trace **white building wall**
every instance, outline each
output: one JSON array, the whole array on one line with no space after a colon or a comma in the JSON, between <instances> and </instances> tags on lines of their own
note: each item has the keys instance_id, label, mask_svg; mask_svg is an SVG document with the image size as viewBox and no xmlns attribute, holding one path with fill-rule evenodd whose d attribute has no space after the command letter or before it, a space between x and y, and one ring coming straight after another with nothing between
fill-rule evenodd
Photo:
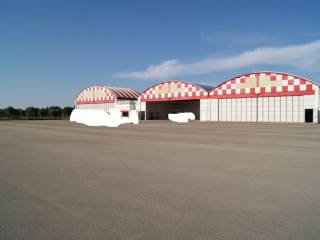
<instances>
[{"instance_id":1,"label":"white building wall","mask_svg":"<svg viewBox=\"0 0 320 240\"><path fill-rule=\"evenodd\" d=\"M318 123L320 122L320 117L319 112L320 108L319 99L320 95L319 97L319 88L318 86L315 90L314 101L314 115L313 122Z\"/></svg>"},{"instance_id":2,"label":"white building wall","mask_svg":"<svg viewBox=\"0 0 320 240\"><path fill-rule=\"evenodd\" d=\"M293 122L292 116L293 114L292 115L293 109L292 96L287 96L286 99L287 100L286 103L286 122Z\"/></svg>"},{"instance_id":3,"label":"white building wall","mask_svg":"<svg viewBox=\"0 0 320 240\"><path fill-rule=\"evenodd\" d=\"M115 108L126 111L133 110L137 110L138 106L136 105L138 105L138 101L136 100L117 100L114 106L114 108Z\"/></svg>"},{"instance_id":4,"label":"white building wall","mask_svg":"<svg viewBox=\"0 0 320 240\"><path fill-rule=\"evenodd\" d=\"M210 104L210 121L218 121L219 107L219 103L218 99L211 99L209 100Z\"/></svg>"},{"instance_id":5,"label":"white building wall","mask_svg":"<svg viewBox=\"0 0 320 240\"><path fill-rule=\"evenodd\" d=\"M241 98L236 98L235 101L235 121L241 121Z\"/></svg>"},{"instance_id":6,"label":"white building wall","mask_svg":"<svg viewBox=\"0 0 320 240\"><path fill-rule=\"evenodd\" d=\"M268 100L268 122L273 122L275 121L274 116L275 118L275 104L274 97L269 97Z\"/></svg>"},{"instance_id":7,"label":"white building wall","mask_svg":"<svg viewBox=\"0 0 320 240\"><path fill-rule=\"evenodd\" d=\"M144 119L145 121L146 117L146 102L142 102L138 100L137 103L137 110L139 113L139 117L140 119Z\"/></svg>"},{"instance_id":8,"label":"white building wall","mask_svg":"<svg viewBox=\"0 0 320 240\"><path fill-rule=\"evenodd\" d=\"M141 102L139 101L138 107L138 111L146 111L146 102Z\"/></svg>"},{"instance_id":9,"label":"white building wall","mask_svg":"<svg viewBox=\"0 0 320 240\"><path fill-rule=\"evenodd\" d=\"M252 122L256 122L257 120L257 106L258 106L257 102L258 102L257 98L251 98L252 102L252 109L251 107L252 116L251 120Z\"/></svg>"},{"instance_id":10,"label":"white building wall","mask_svg":"<svg viewBox=\"0 0 320 240\"><path fill-rule=\"evenodd\" d=\"M258 117L258 122L262 122L263 120L263 101L264 103L263 97L258 97L258 105L257 109L258 115L257 113Z\"/></svg>"},{"instance_id":11,"label":"white building wall","mask_svg":"<svg viewBox=\"0 0 320 240\"><path fill-rule=\"evenodd\" d=\"M299 108L298 106L299 110L299 122L304 122L305 120L304 105L304 96L299 96L298 98L299 104Z\"/></svg>"},{"instance_id":12,"label":"white building wall","mask_svg":"<svg viewBox=\"0 0 320 240\"><path fill-rule=\"evenodd\" d=\"M304 108L307 109L313 109L315 104L314 101L315 96L313 95L305 95L304 98Z\"/></svg>"},{"instance_id":13,"label":"white building wall","mask_svg":"<svg viewBox=\"0 0 320 240\"><path fill-rule=\"evenodd\" d=\"M318 103L318 123L320 123L320 91L319 87L317 91L318 95L317 93Z\"/></svg>"},{"instance_id":14,"label":"white building wall","mask_svg":"<svg viewBox=\"0 0 320 240\"><path fill-rule=\"evenodd\" d=\"M252 121L252 98L247 98L247 106L246 113L247 121L250 122Z\"/></svg>"},{"instance_id":15,"label":"white building wall","mask_svg":"<svg viewBox=\"0 0 320 240\"><path fill-rule=\"evenodd\" d=\"M219 102L219 120L222 121L226 121L226 99L220 99Z\"/></svg>"},{"instance_id":16,"label":"white building wall","mask_svg":"<svg viewBox=\"0 0 320 240\"><path fill-rule=\"evenodd\" d=\"M80 104L76 105L76 108L79 109L96 110L103 110L107 111L112 108L114 108L115 104L113 103L101 103L97 104Z\"/></svg>"},{"instance_id":17,"label":"white building wall","mask_svg":"<svg viewBox=\"0 0 320 240\"><path fill-rule=\"evenodd\" d=\"M318 112L317 114L318 110L316 100L317 99L316 95L308 95L304 96L304 109L313 109L313 122L318 122Z\"/></svg>"},{"instance_id":18,"label":"white building wall","mask_svg":"<svg viewBox=\"0 0 320 240\"><path fill-rule=\"evenodd\" d=\"M138 102L135 100L119 100L115 102L117 103L105 103L87 104L80 104L76 105L77 110L78 109L97 110L101 110L108 111L113 108L118 108L118 109L127 111L132 110L136 110L137 108Z\"/></svg>"},{"instance_id":19,"label":"white building wall","mask_svg":"<svg viewBox=\"0 0 320 240\"><path fill-rule=\"evenodd\" d=\"M245 98L241 98L241 120L242 122L247 121L247 116L246 118L247 113L246 115L247 109L247 105L245 104L247 104L246 100L248 99Z\"/></svg>"},{"instance_id":20,"label":"white building wall","mask_svg":"<svg viewBox=\"0 0 320 240\"><path fill-rule=\"evenodd\" d=\"M226 99L226 121L231 121L232 117L232 110L231 99Z\"/></svg>"},{"instance_id":21,"label":"white building wall","mask_svg":"<svg viewBox=\"0 0 320 240\"><path fill-rule=\"evenodd\" d=\"M293 96L292 99L292 122L299 122L299 96Z\"/></svg>"},{"instance_id":22,"label":"white building wall","mask_svg":"<svg viewBox=\"0 0 320 240\"><path fill-rule=\"evenodd\" d=\"M287 112L286 107L287 103L286 96L282 96L284 97L280 97L280 122L286 122L286 118L287 120L286 116Z\"/></svg>"},{"instance_id":23,"label":"white building wall","mask_svg":"<svg viewBox=\"0 0 320 240\"><path fill-rule=\"evenodd\" d=\"M274 97L274 121L276 122L280 122L281 120L281 97Z\"/></svg>"},{"instance_id":24,"label":"white building wall","mask_svg":"<svg viewBox=\"0 0 320 240\"><path fill-rule=\"evenodd\" d=\"M269 120L269 97L264 97L260 100L262 100L262 110L261 108L262 116L261 121L264 122L268 122Z\"/></svg>"},{"instance_id":25,"label":"white building wall","mask_svg":"<svg viewBox=\"0 0 320 240\"><path fill-rule=\"evenodd\" d=\"M208 121L209 119L210 108L210 104L209 99L200 99L200 121Z\"/></svg>"},{"instance_id":26,"label":"white building wall","mask_svg":"<svg viewBox=\"0 0 320 240\"><path fill-rule=\"evenodd\" d=\"M236 99L233 98L229 100L231 100L231 121L236 121L236 108L237 110L236 105Z\"/></svg>"}]
</instances>

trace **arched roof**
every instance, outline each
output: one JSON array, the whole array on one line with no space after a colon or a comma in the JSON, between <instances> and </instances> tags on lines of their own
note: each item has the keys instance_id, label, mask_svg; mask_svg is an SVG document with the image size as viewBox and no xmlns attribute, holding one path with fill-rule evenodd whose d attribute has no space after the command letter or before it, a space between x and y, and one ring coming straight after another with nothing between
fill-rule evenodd
<instances>
[{"instance_id":1,"label":"arched roof","mask_svg":"<svg viewBox=\"0 0 320 240\"><path fill-rule=\"evenodd\" d=\"M104 103L114 103L117 99L130 100L136 100L140 94L140 93L135 90L129 88L111 87L107 86L103 86L93 85L95 86L91 86L87 87L80 92L75 99L75 104L83 104Z\"/></svg>"},{"instance_id":2,"label":"arched roof","mask_svg":"<svg viewBox=\"0 0 320 240\"><path fill-rule=\"evenodd\" d=\"M266 96L283 96L306 95L310 95L314 94L316 89L319 88L319 85L311 81L299 76L287 73L280 72L264 71L256 72L240 75L227 80L223 82L214 88L209 92L209 98L228 98L243 97Z\"/></svg>"},{"instance_id":3,"label":"arched roof","mask_svg":"<svg viewBox=\"0 0 320 240\"><path fill-rule=\"evenodd\" d=\"M146 89L139 97L140 101L144 102L151 101L166 101L187 100L192 100L206 98L208 94L206 90L203 86L196 84L187 82L180 80L171 80L163 82L154 85Z\"/></svg>"}]
</instances>

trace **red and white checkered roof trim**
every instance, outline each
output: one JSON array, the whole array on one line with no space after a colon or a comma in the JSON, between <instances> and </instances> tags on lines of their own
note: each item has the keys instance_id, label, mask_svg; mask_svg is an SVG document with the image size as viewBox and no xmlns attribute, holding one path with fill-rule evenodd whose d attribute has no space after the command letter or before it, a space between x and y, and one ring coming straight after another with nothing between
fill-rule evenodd
<instances>
[{"instance_id":1,"label":"red and white checkered roof trim","mask_svg":"<svg viewBox=\"0 0 320 240\"><path fill-rule=\"evenodd\" d=\"M169 81L160 83L149 88L142 93L139 97L140 101L144 102L151 101L165 101L186 100L190 100L206 98L208 94L203 88L195 84L190 83L178 80L171 80Z\"/></svg>"},{"instance_id":2,"label":"red and white checkered roof trim","mask_svg":"<svg viewBox=\"0 0 320 240\"><path fill-rule=\"evenodd\" d=\"M256 72L236 77L226 81L218 86L209 93L209 98L228 98L243 97L266 96L275 96L312 95L319 86L312 82L303 78L293 75L285 73L267 72Z\"/></svg>"},{"instance_id":3,"label":"red and white checkered roof trim","mask_svg":"<svg viewBox=\"0 0 320 240\"><path fill-rule=\"evenodd\" d=\"M81 91L78 95L75 100L75 104L84 104L105 103L113 103L118 99L128 99L133 100L137 99L140 94L140 93L132 89L126 88L113 87L101 86L90 86Z\"/></svg>"}]
</instances>

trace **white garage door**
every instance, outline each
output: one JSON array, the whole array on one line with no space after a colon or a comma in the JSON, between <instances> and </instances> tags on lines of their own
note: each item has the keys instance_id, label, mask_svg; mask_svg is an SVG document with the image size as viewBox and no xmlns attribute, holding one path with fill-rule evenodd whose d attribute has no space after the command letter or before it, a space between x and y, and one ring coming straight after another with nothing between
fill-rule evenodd
<instances>
[{"instance_id":1,"label":"white garage door","mask_svg":"<svg viewBox=\"0 0 320 240\"><path fill-rule=\"evenodd\" d=\"M218 121L223 121L256 122L304 122L304 96L282 96L280 97L270 97L248 98L218 99Z\"/></svg>"}]
</instances>

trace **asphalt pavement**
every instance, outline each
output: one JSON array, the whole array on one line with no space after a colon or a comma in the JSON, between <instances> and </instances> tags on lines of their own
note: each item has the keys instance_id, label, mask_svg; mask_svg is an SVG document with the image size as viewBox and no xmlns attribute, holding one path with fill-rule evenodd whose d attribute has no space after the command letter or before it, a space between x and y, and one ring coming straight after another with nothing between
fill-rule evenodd
<instances>
[{"instance_id":1,"label":"asphalt pavement","mask_svg":"<svg viewBox=\"0 0 320 240\"><path fill-rule=\"evenodd\" d=\"M205 123L177 124L164 121L148 121L138 125L123 125L118 128L90 127L64 121L0 121L0 240L34 240L55 239L59 240L116 239L184 239L188 240L217 239L269 240L274 239L285 240L320 239L320 124L266 124L244 123Z\"/></svg>"}]
</instances>

